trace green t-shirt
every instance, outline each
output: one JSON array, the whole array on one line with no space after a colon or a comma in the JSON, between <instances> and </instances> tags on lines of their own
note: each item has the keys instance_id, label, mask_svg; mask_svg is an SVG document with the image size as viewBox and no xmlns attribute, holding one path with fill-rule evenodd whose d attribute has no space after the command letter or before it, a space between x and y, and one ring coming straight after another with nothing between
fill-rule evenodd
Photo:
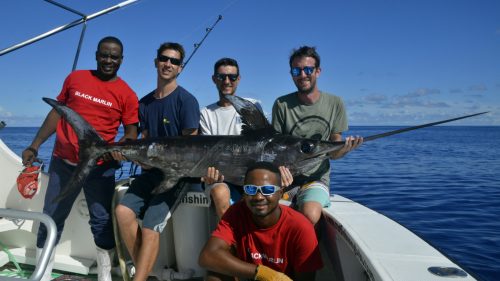
<instances>
[{"instance_id":1,"label":"green t-shirt","mask_svg":"<svg viewBox=\"0 0 500 281\"><path fill-rule=\"evenodd\" d=\"M342 133L348 129L347 120L347 116L343 101L340 97L322 92L318 101L311 105L302 104L298 97L298 93L294 92L277 99L273 106L272 113L272 125L277 132L304 138L330 140L330 135L334 133ZM320 180L329 186L330 162L327 158L304 175L307 177L299 180L307 182Z\"/></svg>"}]
</instances>

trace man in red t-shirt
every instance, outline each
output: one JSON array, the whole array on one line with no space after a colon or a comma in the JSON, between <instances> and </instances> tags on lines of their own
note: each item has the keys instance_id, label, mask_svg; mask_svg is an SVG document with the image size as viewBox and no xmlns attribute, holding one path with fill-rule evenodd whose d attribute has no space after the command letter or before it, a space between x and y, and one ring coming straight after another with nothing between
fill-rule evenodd
<instances>
[{"instance_id":1,"label":"man in red t-shirt","mask_svg":"<svg viewBox=\"0 0 500 281\"><path fill-rule=\"evenodd\" d=\"M243 200L231 206L222 218L213 234L200 253L199 261L200 265L208 270L207 280L223 280L233 276L241 279L250 278L257 280L271 281L294 280L314 280L316 271L323 266L313 225L301 214L286 206L278 204L283 192L280 186L281 181L280 170L272 164L267 162L258 162L246 171Z\"/></svg>"},{"instance_id":2,"label":"man in red t-shirt","mask_svg":"<svg viewBox=\"0 0 500 281\"><path fill-rule=\"evenodd\" d=\"M97 70L80 70L72 72L66 79L57 100L69 107L82 116L98 133L103 139L109 142L114 142L117 135L120 124L124 125L124 135L120 140L137 139L138 107L138 99L134 91L117 74L123 58L123 46L120 40L114 37L104 37L98 44L96 54ZM78 162L78 140L75 133L71 127L53 108L49 113L30 146L23 151L22 155L23 165L30 166L37 157L39 147L53 134L56 133L56 140L49 169L49 180L45 197L43 212L48 215L54 220L57 227L57 243L59 242L64 227L64 223L70 212L73 204L82 189L75 190L58 202L53 201L60 194L65 192L65 188ZM115 169L110 161L93 169L86 180L83 189L86 199L90 217L89 221L97 250L98 281L111 281L111 251L115 246L111 215L111 205L115 183ZM37 236L37 257L39 256L46 240L47 232L45 226L41 223ZM53 254L41 280L50 280L54 261Z\"/></svg>"}]
</instances>

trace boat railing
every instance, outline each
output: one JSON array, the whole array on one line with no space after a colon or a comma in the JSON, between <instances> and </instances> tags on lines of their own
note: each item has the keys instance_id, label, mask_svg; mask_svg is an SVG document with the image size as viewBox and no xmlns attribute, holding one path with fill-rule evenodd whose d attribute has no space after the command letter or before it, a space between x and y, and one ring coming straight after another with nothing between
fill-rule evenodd
<instances>
[{"instance_id":1,"label":"boat railing","mask_svg":"<svg viewBox=\"0 0 500 281\"><path fill-rule=\"evenodd\" d=\"M55 246L57 229L55 224L53 220L48 215L41 213L21 210L9 209L0 208L0 217L38 221L42 223L46 226L47 230L47 238L44 245L41 255L37 263L34 271L28 280L38 281L42 278L44 271L47 266ZM5 281L18 281L21 279L14 277L7 277L1 276L0 280Z\"/></svg>"}]
</instances>

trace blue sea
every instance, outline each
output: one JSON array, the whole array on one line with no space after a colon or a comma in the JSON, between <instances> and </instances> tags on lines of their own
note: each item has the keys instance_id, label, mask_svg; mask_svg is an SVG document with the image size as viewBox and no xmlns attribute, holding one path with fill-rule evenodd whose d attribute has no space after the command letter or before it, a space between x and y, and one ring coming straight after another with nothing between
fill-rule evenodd
<instances>
[{"instance_id":1,"label":"blue sea","mask_svg":"<svg viewBox=\"0 0 500 281\"><path fill-rule=\"evenodd\" d=\"M352 199L390 217L414 232L469 271L480 280L500 280L500 127L439 126L426 128L364 143L362 147L343 158L332 162L332 192ZM0 130L0 138L18 155L29 144L36 133L37 128L6 128ZM352 126L347 135L368 136L400 128L398 127ZM53 144L52 138L41 148L40 157L48 164ZM128 168L124 168L123 174L128 174Z\"/></svg>"}]
</instances>

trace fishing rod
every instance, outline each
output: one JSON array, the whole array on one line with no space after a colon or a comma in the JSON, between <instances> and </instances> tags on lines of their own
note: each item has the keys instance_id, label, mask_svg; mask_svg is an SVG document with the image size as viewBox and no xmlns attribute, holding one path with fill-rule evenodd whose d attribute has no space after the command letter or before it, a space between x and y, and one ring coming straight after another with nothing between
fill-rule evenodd
<instances>
[{"instance_id":1,"label":"fishing rod","mask_svg":"<svg viewBox=\"0 0 500 281\"><path fill-rule=\"evenodd\" d=\"M219 15L217 19L212 25L211 27L206 28L205 32L206 32L204 36L200 42L194 44L194 48L192 52L188 57L184 64L183 65L183 71L186 67L186 66L199 48L200 48L204 41L219 22L223 19L222 15ZM138 167L139 166L133 163L132 163L130 167L129 174L134 175L137 171ZM172 207L172 211L177 206L176 205ZM178 73L176 77L178 77L182 73Z\"/></svg>"},{"instance_id":2,"label":"fishing rod","mask_svg":"<svg viewBox=\"0 0 500 281\"><path fill-rule=\"evenodd\" d=\"M186 66L199 48L203 43L210 33L215 27L222 19L223 18L220 14L214 24L211 27L207 28L206 27L206 32L204 36L200 42L194 44L194 49L186 61L183 65L183 69L185 69ZM177 76L178 76L181 74L179 73Z\"/></svg>"},{"instance_id":3,"label":"fishing rod","mask_svg":"<svg viewBox=\"0 0 500 281\"><path fill-rule=\"evenodd\" d=\"M73 66L73 71L76 67L76 63L79 55L81 45L84 35L87 21L89 21L100 16L107 14L116 10L124 7L136 2L140 0L130 0L124 1L118 4L89 15L86 15L80 12L63 5L52 0L45 0L45 1L64 9L79 15L82 18L69 23L53 29L27 40L4 49L0 51L0 56L2 56L13 51L31 44L60 32L76 26L80 24L84 24L80 38L79 46L77 52Z\"/></svg>"}]
</instances>

